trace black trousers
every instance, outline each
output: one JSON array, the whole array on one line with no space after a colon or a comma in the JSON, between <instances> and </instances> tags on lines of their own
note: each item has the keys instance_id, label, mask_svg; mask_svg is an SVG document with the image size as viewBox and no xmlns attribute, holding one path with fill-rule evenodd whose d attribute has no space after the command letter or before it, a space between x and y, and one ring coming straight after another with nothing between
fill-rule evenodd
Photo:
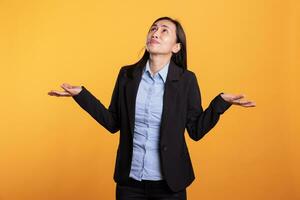
<instances>
[{"instance_id":1,"label":"black trousers","mask_svg":"<svg viewBox=\"0 0 300 200\"><path fill-rule=\"evenodd\" d=\"M186 189L182 190L183 191L175 192L171 191L167 184L164 180L155 181L147 180L138 181L132 178L130 178L130 179L127 183L123 184L116 183L116 200L186 200L187 198Z\"/></svg>"}]
</instances>

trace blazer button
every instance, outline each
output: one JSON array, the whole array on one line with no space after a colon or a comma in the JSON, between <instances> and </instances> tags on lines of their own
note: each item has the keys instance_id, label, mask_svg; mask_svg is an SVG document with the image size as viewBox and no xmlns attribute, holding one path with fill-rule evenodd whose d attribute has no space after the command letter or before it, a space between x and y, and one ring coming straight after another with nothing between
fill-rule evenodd
<instances>
[{"instance_id":1,"label":"blazer button","mask_svg":"<svg viewBox=\"0 0 300 200\"><path fill-rule=\"evenodd\" d=\"M163 146L163 151L167 151L167 146Z\"/></svg>"}]
</instances>

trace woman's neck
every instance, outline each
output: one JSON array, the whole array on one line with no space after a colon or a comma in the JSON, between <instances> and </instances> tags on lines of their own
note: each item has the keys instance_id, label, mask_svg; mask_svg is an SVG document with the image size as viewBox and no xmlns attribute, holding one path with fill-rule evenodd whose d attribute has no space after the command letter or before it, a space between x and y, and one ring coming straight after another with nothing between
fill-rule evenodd
<instances>
[{"instance_id":1,"label":"woman's neck","mask_svg":"<svg viewBox=\"0 0 300 200\"><path fill-rule=\"evenodd\" d=\"M165 56L167 55L155 54L156 55L150 54L149 61L149 65L152 73L154 74L164 67L170 60L172 55L173 54L169 55Z\"/></svg>"}]
</instances>

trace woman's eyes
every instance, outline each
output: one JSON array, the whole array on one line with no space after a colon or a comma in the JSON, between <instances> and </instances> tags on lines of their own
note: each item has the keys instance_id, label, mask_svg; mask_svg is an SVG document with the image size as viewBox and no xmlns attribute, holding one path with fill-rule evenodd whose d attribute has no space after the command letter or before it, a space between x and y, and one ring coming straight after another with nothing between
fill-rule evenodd
<instances>
[{"instance_id":1,"label":"woman's eyes","mask_svg":"<svg viewBox=\"0 0 300 200\"><path fill-rule=\"evenodd\" d=\"M157 29L156 27L152 28L151 27L150 31L153 31ZM166 29L161 30L164 32L166 31L167 32L169 31Z\"/></svg>"}]
</instances>

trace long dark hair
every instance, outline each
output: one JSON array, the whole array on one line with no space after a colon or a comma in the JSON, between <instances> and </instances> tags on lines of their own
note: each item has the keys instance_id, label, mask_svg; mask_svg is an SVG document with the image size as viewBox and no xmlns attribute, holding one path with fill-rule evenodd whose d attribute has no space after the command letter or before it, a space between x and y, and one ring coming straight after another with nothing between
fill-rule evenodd
<instances>
[{"instance_id":1,"label":"long dark hair","mask_svg":"<svg viewBox=\"0 0 300 200\"><path fill-rule=\"evenodd\" d=\"M178 53L173 53L171 59L175 64L184 69L187 69L187 57L186 38L185 33L182 27L182 26L178 20L165 16L166 17L161 17L155 20L151 26L155 24L157 21L164 20L168 20L172 22L176 27L176 33L177 43L180 43L181 46L180 51L176 52ZM145 49L145 51L141 59L137 62L134 64L142 63L146 63L150 56L149 52Z\"/></svg>"}]
</instances>

